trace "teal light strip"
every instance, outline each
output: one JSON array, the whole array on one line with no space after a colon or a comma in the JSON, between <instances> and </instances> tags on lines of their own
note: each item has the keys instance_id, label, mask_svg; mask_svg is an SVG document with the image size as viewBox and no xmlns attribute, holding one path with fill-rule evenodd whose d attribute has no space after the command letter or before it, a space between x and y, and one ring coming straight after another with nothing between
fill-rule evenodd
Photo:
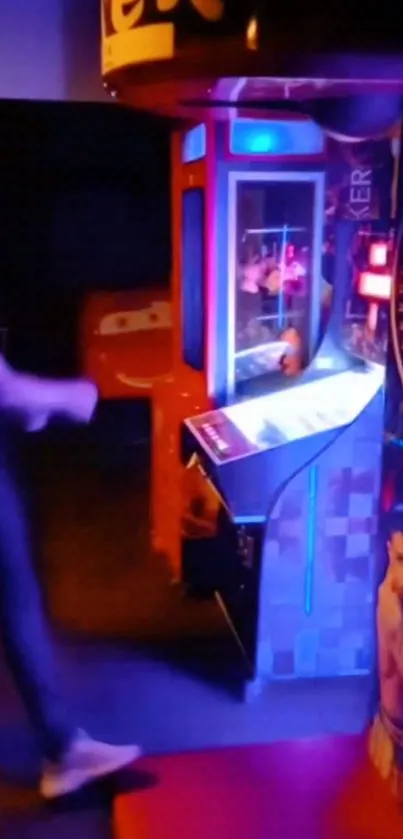
<instances>
[{"instance_id":1,"label":"teal light strip","mask_svg":"<svg viewBox=\"0 0 403 839\"><path fill-rule=\"evenodd\" d=\"M266 517L262 515L255 515L253 516L249 515L244 516L237 516L233 518L234 523L238 525L247 524L258 524L266 522Z\"/></svg>"},{"instance_id":2,"label":"teal light strip","mask_svg":"<svg viewBox=\"0 0 403 839\"><path fill-rule=\"evenodd\" d=\"M307 544L306 572L305 581L305 595L304 599L305 613L308 617L312 614L313 604L313 592L315 565L316 539L317 501L318 473L318 465L310 467L308 479L309 486L308 495L308 521Z\"/></svg>"}]
</instances>

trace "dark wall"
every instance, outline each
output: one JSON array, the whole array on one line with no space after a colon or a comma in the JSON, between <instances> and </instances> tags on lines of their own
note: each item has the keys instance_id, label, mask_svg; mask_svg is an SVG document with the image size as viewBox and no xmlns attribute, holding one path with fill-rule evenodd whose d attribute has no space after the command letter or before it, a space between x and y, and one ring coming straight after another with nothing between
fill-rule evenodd
<instances>
[{"instance_id":1,"label":"dark wall","mask_svg":"<svg viewBox=\"0 0 403 839\"><path fill-rule=\"evenodd\" d=\"M74 370L77 314L85 293L98 289L128 289L154 283L168 283L170 270L169 188L169 128L166 124L115 106L60 103L4 103L0 104L0 188L1 210L0 239L0 291L3 316L10 330L10 354L15 362L39 371L67 373Z\"/></svg>"}]
</instances>

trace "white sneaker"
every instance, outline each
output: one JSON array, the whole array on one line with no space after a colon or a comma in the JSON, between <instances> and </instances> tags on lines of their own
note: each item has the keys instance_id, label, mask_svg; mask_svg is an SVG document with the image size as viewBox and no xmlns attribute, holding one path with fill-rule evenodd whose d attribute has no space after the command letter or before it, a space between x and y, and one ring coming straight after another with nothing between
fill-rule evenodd
<instances>
[{"instance_id":1,"label":"white sneaker","mask_svg":"<svg viewBox=\"0 0 403 839\"><path fill-rule=\"evenodd\" d=\"M112 774L136 761L142 755L139 746L115 746L93 740L83 732L79 731L68 751L61 761L56 763L49 762L45 763L40 783L40 792L43 797L49 800L71 793L92 782L99 778Z\"/></svg>"}]
</instances>

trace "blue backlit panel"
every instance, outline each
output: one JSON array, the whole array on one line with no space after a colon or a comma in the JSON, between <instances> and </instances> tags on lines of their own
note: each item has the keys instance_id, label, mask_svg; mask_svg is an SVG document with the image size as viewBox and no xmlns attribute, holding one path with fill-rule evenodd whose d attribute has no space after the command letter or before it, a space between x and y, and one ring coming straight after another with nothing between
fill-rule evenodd
<instances>
[{"instance_id":1,"label":"blue backlit panel","mask_svg":"<svg viewBox=\"0 0 403 839\"><path fill-rule=\"evenodd\" d=\"M384 368L380 365L373 365L366 368L357 367L320 380L307 381L299 385L253 399L243 401L223 409L221 413L233 423L251 445L261 451L267 448L276 448L287 443L336 428L346 426L355 421L363 409L383 386L384 380Z\"/></svg>"},{"instance_id":2,"label":"blue backlit panel","mask_svg":"<svg viewBox=\"0 0 403 839\"><path fill-rule=\"evenodd\" d=\"M324 136L319 126L308 120L270 120L234 119L230 127L230 152L235 155L251 155L296 156L317 155L322 153L324 149Z\"/></svg>"},{"instance_id":3,"label":"blue backlit panel","mask_svg":"<svg viewBox=\"0 0 403 839\"><path fill-rule=\"evenodd\" d=\"M182 201L182 321L183 361L196 370L204 370L204 330L205 326L204 309L204 221L205 217L204 196L204 190L199 188L184 191Z\"/></svg>"},{"instance_id":4,"label":"blue backlit panel","mask_svg":"<svg viewBox=\"0 0 403 839\"><path fill-rule=\"evenodd\" d=\"M218 465L241 459L260 452L277 449L288 444L350 425L355 422L365 408L384 387L384 368L378 364L366 367L358 367L321 379L306 381L298 385L239 402L218 410L208 412L185 420L186 424L212 461Z\"/></svg>"},{"instance_id":5,"label":"blue backlit panel","mask_svg":"<svg viewBox=\"0 0 403 839\"><path fill-rule=\"evenodd\" d=\"M205 124L200 124L187 132L183 138L182 149L182 163L191 163L204 158L206 154L206 128Z\"/></svg>"}]
</instances>

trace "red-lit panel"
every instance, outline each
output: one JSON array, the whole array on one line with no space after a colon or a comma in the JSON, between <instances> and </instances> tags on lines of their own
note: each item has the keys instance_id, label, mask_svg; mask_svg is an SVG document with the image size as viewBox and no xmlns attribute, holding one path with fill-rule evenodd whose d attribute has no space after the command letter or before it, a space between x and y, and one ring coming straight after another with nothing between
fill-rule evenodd
<instances>
[{"instance_id":1,"label":"red-lit panel","mask_svg":"<svg viewBox=\"0 0 403 839\"><path fill-rule=\"evenodd\" d=\"M388 253L387 248L387 244L383 242L379 242L370 244L369 262L372 267L385 267L387 263L387 259Z\"/></svg>"},{"instance_id":2,"label":"red-lit panel","mask_svg":"<svg viewBox=\"0 0 403 839\"><path fill-rule=\"evenodd\" d=\"M380 300L389 300L391 295L392 285L392 276L388 274L376 274L368 271L360 274L359 285L359 294L364 297Z\"/></svg>"}]
</instances>

